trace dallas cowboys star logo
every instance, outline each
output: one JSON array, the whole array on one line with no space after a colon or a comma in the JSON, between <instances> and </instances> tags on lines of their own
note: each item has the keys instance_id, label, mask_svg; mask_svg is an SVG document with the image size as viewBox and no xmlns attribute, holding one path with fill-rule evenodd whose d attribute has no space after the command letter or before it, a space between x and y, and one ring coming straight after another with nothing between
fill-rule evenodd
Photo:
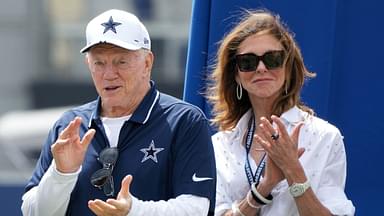
<instances>
[{"instance_id":1,"label":"dallas cowboys star logo","mask_svg":"<svg viewBox=\"0 0 384 216\"><path fill-rule=\"evenodd\" d=\"M105 27L103 34L104 34L108 31L110 30L114 32L115 33L117 33L115 27L122 24L123 23L115 22L114 23L112 16L111 16L108 21L109 22L102 23L101 25Z\"/></svg>"},{"instance_id":2,"label":"dallas cowboys star logo","mask_svg":"<svg viewBox=\"0 0 384 216\"><path fill-rule=\"evenodd\" d=\"M143 148L139 150L145 154L141 162L143 163L144 162L149 159L151 159L156 163L158 162L157 158L157 154L163 150L165 149L163 148L156 148L153 139L149 147L147 148Z\"/></svg>"}]
</instances>

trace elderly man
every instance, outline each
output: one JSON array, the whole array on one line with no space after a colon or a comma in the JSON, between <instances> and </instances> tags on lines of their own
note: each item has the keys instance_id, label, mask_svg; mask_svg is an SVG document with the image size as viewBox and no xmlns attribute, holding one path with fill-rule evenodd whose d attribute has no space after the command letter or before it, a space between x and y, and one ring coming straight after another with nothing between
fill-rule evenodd
<instances>
[{"instance_id":1,"label":"elderly man","mask_svg":"<svg viewBox=\"0 0 384 216\"><path fill-rule=\"evenodd\" d=\"M70 110L62 115L50 131L33 175L26 187L26 192L23 196L22 211L24 215L34 215L38 216L53 215L204 215L212 214L214 206L216 178L215 163L208 122L203 113L197 108L173 97L159 92L150 77L154 59L149 35L145 27L135 15L121 10L109 10L89 21L86 30L87 45L80 51L85 54L85 61L89 68L94 84L99 96L96 100Z\"/></svg>"}]
</instances>

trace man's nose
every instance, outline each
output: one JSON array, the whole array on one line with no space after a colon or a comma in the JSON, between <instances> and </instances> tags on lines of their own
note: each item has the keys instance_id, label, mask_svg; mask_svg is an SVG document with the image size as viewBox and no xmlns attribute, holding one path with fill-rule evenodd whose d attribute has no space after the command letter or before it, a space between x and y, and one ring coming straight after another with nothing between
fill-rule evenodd
<instances>
[{"instance_id":1,"label":"man's nose","mask_svg":"<svg viewBox=\"0 0 384 216\"><path fill-rule=\"evenodd\" d=\"M112 63L108 63L110 64L106 64L105 70L104 72L104 76L108 78L111 77L115 77L117 74L117 67Z\"/></svg>"}]
</instances>

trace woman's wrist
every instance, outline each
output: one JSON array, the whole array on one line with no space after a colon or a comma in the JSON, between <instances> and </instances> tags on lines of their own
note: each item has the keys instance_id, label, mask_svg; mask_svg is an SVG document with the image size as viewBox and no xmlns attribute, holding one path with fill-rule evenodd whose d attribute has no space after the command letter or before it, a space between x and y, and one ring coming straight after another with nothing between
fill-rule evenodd
<instances>
[{"instance_id":1,"label":"woman's wrist","mask_svg":"<svg viewBox=\"0 0 384 216\"><path fill-rule=\"evenodd\" d=\"M249 191L242 201L235 201L232 205L231 214L232 212L231 216L252 215L254 215L258 213L260 209L261 205L260 205L253 200L251 193L251 191Z\"/></svg>"},{"instance_id":2,"label":"woman's wrist","mask_svg":"<svg viewBox=\"0 0 384 216\"><path fill-rule=\"evenodd\" d=\"M251 190L247 193L246 198L246 199L248 206L249 206L254 209L258 209L262 207L262 205L261 204L256 202L253 197L252 194L252 190Z\"/></svg>"},{"instance_id":3,"label":"woman's wrist","mask_svg":"<svg viewBox=\"0 0 384 216\"><path fill-rule=\"evenodd\" d=\"M259 192L257 188L258 188L258 184L257 183L253 183L251 187L252 196L255 201L261 205L271 204L273 197L270 193L267 195L263 195Z\"/></svg>"},{"instance_id":4,"label":"woman's wrist","mask_svg":"<svg viewBox=\"0 0 384 216\"><path fill-rule=\"evenodd\" d=\"M241 212L238 201L234 201L236 202L232 203L231 212L232 210L232 215L235 216L245 216L243 212Z\"/></svg>"},{"instance_id":5,"label":"woman's wrist","mask_svg":"<svg viewBox=\"0 0 384 216\"><path fill-rule=\"evenodd\" d=\"M257 188L256 188L259 193L265 197L266 196L270 194L273 188L277 183L276 184L274 183L271 184L271 182L265 179L263 179L257 186Z\"/></svg>"},{"instance_id":6,"label":"woman's wrist","mask_svg":"<svg viewBox=\"0 0 384 216\"><path fill-rule=\"evenodd\" d=\"M306 176L303 168L299 161L298 163L292 166L285 169L284 174L286 179L288 183L288 185L290 185L294 182L303 182L306 180Z\"/></svg>"}]
</instances>

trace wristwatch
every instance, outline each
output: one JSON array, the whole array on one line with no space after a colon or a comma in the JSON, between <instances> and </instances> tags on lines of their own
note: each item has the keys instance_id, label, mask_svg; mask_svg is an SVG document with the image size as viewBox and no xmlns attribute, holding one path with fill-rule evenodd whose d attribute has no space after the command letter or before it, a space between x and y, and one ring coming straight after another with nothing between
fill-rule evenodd
<instances>
[{"instance_id":1,"label":"wristwatch","mask_svg":"<svg viewBox=\"0 0 384 216\"><path fill-rule=\"evenodd\" d=\"M290 193L293 197L298 197L302 195L310 186L310 183L308 179L306 182L302 183L294 183L288 188Z\"/></svg>"}]
</instances>

